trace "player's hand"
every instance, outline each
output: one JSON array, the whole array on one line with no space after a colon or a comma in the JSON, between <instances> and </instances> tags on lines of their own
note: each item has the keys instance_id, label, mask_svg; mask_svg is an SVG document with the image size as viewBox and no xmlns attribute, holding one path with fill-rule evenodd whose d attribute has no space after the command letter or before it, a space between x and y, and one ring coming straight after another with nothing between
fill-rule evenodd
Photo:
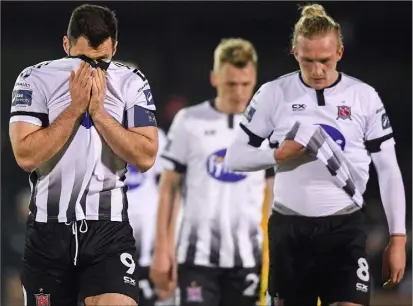
<instances>
[{"instance_id":1,"label":"player's hand","mask_svg":"<svg viewBox=\"0 0 413 306\"><path fill-rule=\"evenodd\" d=\"M402 279L404 274L406 263L406 236L394 236L390 238L390 242L384 251L383 258L382 275L385 282L383 286L385 288L392 288L398 284Z\"/></svg>"},{"instance_id":2,"label":"player's hand","mask_svg":"<svg viewBox=\"0 0 413 306\"><path fill-rule=\"evenodd\" d=\"M285 141L281 143L280 147L274 151L274 157L277 163L280 164L284 163L297 158L301 156L306 152L306 148L297 142L292 140L285 140Z\"/></svg>"},{"instance_id":3,"label":"player's hand","mask_svg":"<svg viewBox=\"0 0 413 306\"><path fill-rule=\"evenodd\" d=\"M153 255L152 262L150 269L150 278L156 287L160 290L169 292L171 287L174 286L174 276L176 276L176 272L173 271L177 269L174 266L175 261L175 257L170 251L167 246L164 248L156 248Z\"/></svg>"},{"instance_id":4,"label":"player's hand","mask_svg":"<svg viewBox=\"0 0 413 306\"><path fill-rule=\"evenodd\" d=\"M98 68L92 72L92 94L89 106L89 112L92 117L98 113L100 111L104 110L104 101L106 94L106 80L105 73L102 69Z\"/></svg>"},{"instance_id":5,"label":"player's hand","mask_svg":"<svg viewBox=\"0 0 413 306\"><path fill-rule=\"evenodd\" d=\"M69 82L69 86L71 98L72 102L71 103L70 108L74 110L76 116L80 116L85 113L88 108L91 99L90 94L92 86L92 78L91 74L92 70L89 64L85 62L82 62L79 68L76 72L72 71L70 75Z\"/></svg>"}]
</instances>

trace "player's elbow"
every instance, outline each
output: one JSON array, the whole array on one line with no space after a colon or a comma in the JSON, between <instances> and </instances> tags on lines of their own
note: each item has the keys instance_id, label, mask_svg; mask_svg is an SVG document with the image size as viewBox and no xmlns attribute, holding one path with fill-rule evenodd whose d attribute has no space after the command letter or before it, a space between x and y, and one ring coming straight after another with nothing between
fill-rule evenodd
<instances>
[{"instance_id":1,"label":"player's elbow","mask_svg":"<svg viewBox=\"0 0 413 306\"><path fill-rule=\"evenodd\" d=\"M17 163L20 168L27 172L31 172L35 170L37 167L36 163L32 160L29 158L25 158L17 156L15 156L16 160Z\"/></svg>"},{"instance_id":2,"label":"player's elbow","mask_svg":"<svg viewBox=\"0 0 413 306\"><path fill-rule=\"evenodd\" d=\"M145 155L143 157L142 155L136 158L134 163L131 163L142 173L147 172L148 170L152 168L155 162L156 157L157 153L157 149L151 148L151 149L147 151Z\"/></svg>"},{"instance_id":3,"label":"player's elbow","mask_svg":"<svg viewBox=\"0 0 413 306\"><path fill-rule=\"evenodd\" d=\"M242 163L240 162L239 161L239 153L237 149L232 146L230 146L227 151L225 159L225 163L227 167L230 171L243 171Z\"/></svg>"}]
</instances>

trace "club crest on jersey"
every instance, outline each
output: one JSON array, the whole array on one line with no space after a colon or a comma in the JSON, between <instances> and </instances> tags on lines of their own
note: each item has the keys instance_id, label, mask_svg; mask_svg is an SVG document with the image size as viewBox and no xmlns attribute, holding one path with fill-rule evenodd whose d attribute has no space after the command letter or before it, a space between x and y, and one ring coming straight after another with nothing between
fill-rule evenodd
<instances>
[{"instance_id":1,"label":"club crest on jersey","mask_svg":"<svg viewBox=\"0 0 413 306\"><path fill-rule=\"evenodd\" d=\"M138 188L143 184L147 177L146 173L142 173L134 167L128 164L127 167L127 172L125 182L128 188L128 191L133 190Z\"/></svg>"},{"instance_id":2,"label":"club crest on jersey","mask_svg":"<svg viewBox=\"0 0 413 306\"><path fill-rule=\"evenodd\" d=\"M232 172L225 166L224 160L226 153L227 149L222 149L215 152L210 155L207 159L206 165L208 174L215 179L219 181L229 183L233 183L238 182L246 178L246 174Z\"/></svg>"},{"instance_id":3,"label":"club crest on jersey","mask_svg":"<svg viewBox=\"0 0 413 306\"><path fill-rule=\"evenodd\" d=\"M343 151L344 151L346 144L346 140L343 134L337 129L336 128L329 125L323 124L319 124L317 125L321 126L324 130L333 140L341 149Z\"/></svg>"},{"instance_id":4,"label":"club crest on jersey","mask_svg":"<svg viewBox=\"0 0 413 306\"><path fill-rule=\"evenodd\" d=\"M187 298L187 302L203 302L202 287L196 285L196 282L192 282L190 286L186 288Z\"/></svg>"},{"instance_id":5,"label":"club crest on jersey","mask_svg":"<svg viewBox=\"0 0 413 306\"><path fill-rule=\"evenodd\" d=\"M338 109L337 114L337 120L340 119L344 119L342 120L350 119L351 121L351 108L350 106L340 105L342 106L337 106Z\"/></svg>"},{"instance_id":6,"label":"club crest on jersey","mask_svg":"<svg viewBox=\"0 0 413 306\"><path fill-rule=\"evenodd\" d=\"M12 106L16 106L25 107L30 106L32 103L32 90L28 89L21 89L17 90L14 90L12 93Z\"/></svg>"},{"instance_id":7,"label":"club crest on jersey","mask_svg":"<svg viewBox=\"0 0 413 306\"><path fill-rule=\"evenodd\" d=\"M143 92L144 94L148 105L150 105L154 104L153 97L150 89L144 89Z\"/></svg>"},{"instance_id":8,"label":"club crest on jersey","mask_svg":"<svg viewBox=\"0 0 413 306\"><path fill-rule=\"evenodd\" d=\"M43 289L39 289L40 293L38 294L34 294L35 296L36 302L36 306L50 306L50 294L45 294L43 293Z\"/></svg>"}]
</instances>

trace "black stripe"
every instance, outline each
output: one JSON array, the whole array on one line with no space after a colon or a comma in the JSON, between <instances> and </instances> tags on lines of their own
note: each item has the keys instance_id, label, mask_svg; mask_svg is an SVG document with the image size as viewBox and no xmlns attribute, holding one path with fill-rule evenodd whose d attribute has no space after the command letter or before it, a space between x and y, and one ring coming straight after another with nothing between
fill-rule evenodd
<instances>
[{"instance_id":1,"label":"black stripe","mask_svg":"<svg viewBox=\"0 0 413 306\"><path fill-rule=\"evenodd\" d=\"M62 179L63 179L61 171L59 168L55 168L57 172L53 174L49 174L48 199L47 197L47 220L50 221L56 221L58 217L59 213L59 206L60 198L62 190ZM66 220L69 221L74 221L72 220Z\"/></svg>"},{"instance_id":2,"label":"black stripe","mask_svg":"<svg viewBox=\"0 0 413 306\"><path fill-rule=\"evenodd\" d=\"M275 172L274 168L269 168L265 170L265 177L266 179L270 178L275 177Z\"/></svg>"},{"instance_id":3,"label":"black stripe","mask_svg":"<svg viewBox=\"0 0 413 306\"><path fill-rule=\"evenodd\" d=\"M339 161L337 159L335 155L334 155L328 159L327 162L327 168L332 176L336 176L338 171L340 167Z\"/></svg>"},{"instance_id":4,"label":"black stripe","mask_svg":"<svg viewBox=\"0 0 413 306\"><path fill-rule=\"evenodd\" d=\"M324 90L322 89L320 90L316 90L316 92L317 102L318 106L324 106L327 104L325 103Z\"/></svg>"},{"instance_id":5,"label":"black stripe","mask_svg":"<svg viewBox=\"0 0 413 306\"><path fill-rule=\"evenodd\" d=\"M161 157L173 163L174 165L174 171L181 174L185 173L187 168L186 165L182 164L171 158L167 156L163 155L161 155Z\"/></svg>"},{"instance_id":6,"label":"black stripe","mask_svg":"<svg viewBox=\"0 0 413 306\"><path fill-rule=\"evenodd\" d=\"M192 226L191 224L191 230L190 234L188 238L188 245L186 257L185 262L185 264L190 265L194 265L195 261L196 248L198 239L197 226L193 224Z\"/></svg>"},{"instance_id":7,"label":"black stripe","mask_svg":"<svg viewBox=\"0 0 413 306\"><path fill-rule=\"evenodd\" d=\"M110 221L111 217L111 195L112 189L107 189L109 190L103 190L99 192L99 207L98 216L99 214L98 220L103 221L103 220ZM104 180L104 184L105 186L105 182Z\"/></svg>"},{"instance_id":8,"label":"black stripe","mask_svg":"<svg viewBox=\"0 0 413 306\"><path fill-rule=\"evenodd\" d=\"M287 134L285 138L287 140L294 140L298 131L299 127L300 127L300 123L299 122L295 122L292 128Z\"/></svg>"},{"instance_id":9,"label":"black stripe","mask_svg":"<svg viewBox=\"0 0 413 306\"><path fill-rule=\"evenodd\" d=\"M381 151L381 149L380 147L382 143L392 138L393 138L393 133L391 133L384 136L374 139L365 141L365 145L367 150L371 153L376 153Z\"/></svg>"},{"instance_id":10,"label":"black stripe","mask_svg":"<svg viewBox=\"0 0 413 306\"><path fill-rule=\"evenodd\" d=\"M346 181L346 185L342 188L351 196L349 197L353 197L355 194L355 189L356 189L354 184L351 179L349 179Z\"/></svg>"},{"instance_id":11,"label":"black stripe","mask_svg":"<svg viewBox=\"0 0 413 306\"><path fill-rule=\"evenodd\" d=\"M251 132L250 130L241 123L240 122L240 126L245 133L249 136L249 140L248 144L254 147L259 148L264 140L266 139L261 137L260 137Z\"/></svg>"},{"instance_id":12,"label":"black stripe","mask_svg":"<svg viewBox=\"0 0 413 306\"><path fill-rule=\"evenodd\" d=\"M239 219L237 219L237 220L233 227L232 228L232 234L234 245L234 267L242 267L243 265L243 263L240 252L240 245L239 247L240 242L238 236L237 238L237 234L239 231Z\"/></svg>"},{"instance_id":13,"label":"black stripe","mask_svg":"<svg viewBox=\"0 0 413 306\"><path fill-rule=\"evenodd\" d=\"M234 116L233 114L229 114L228 117L228 127L229 129L233 129L234 127Z\"/></svg>"},{"instance_id":14,"label":"black stripe","mask_svg":"<svg viewBox=\"0 0 413 306\"><path fill-rule=\"evenodd\" d=\"M29 176L29 180L31 181L33 187L32 188L30 200L29 205L29 210L32 214L34 218L36 217L37 209L36 203L37 189L38 179L39 177L36 171L32 171Z\"/></svg>"},{"instance_id":15,"label":"black stripe","mask_svg":"<svg viewBox=\"0 0 413 306\"><path fill-rule=\"evenodd\" d=\"M125 109L123 116L124 116L123 119L123 126L126 128L130 127L128 125L128 114L126 110Z\"/></svg>"},{"instance_id":16,"label":"black stripe","mask_svg":"<svg viewBox=\"0 0 413 306\"><path fill-rule=\"evenodd\" d=\"M210 228L211 228L211 233L210 252L209 259L210 263L215 265L219 265L220 259L221 238L220 227L219 217L220 215L220 210L217 209Z\"/></svg>"},{"instance_id":17,"label":"black stripe","mask_svg":"<svg viewBox=\"0 0 413 306\"><path fill-rule=\"evenodd\" d=\"M126 183L122 189L122 204L123 206L121 214L122 216L122 221L127 221L129 220L128 211L128 196L127 198L128 185L127 187ZM125 174L119 179L123 182L124 182L126 178L126 174Z\"/></svg>"},{"instance_id":18,"label":"black stripe","mask_svg":"<svg viewBox=\"0 0 413 306\"><path fill-rule=\"evenodd\" d=\"M80 203L82 210L86 217L87 212L86 209L86 199L89 191L89 187L90 181L89 183L82 195L81 200L80 198Z\"/></svg>"},{"instance_id":19,"label":"black stripe","mask_svg":"<svg viewBox=\"0 0 413 306\"><path fill-rule=\"evenodd\" d=\"M42 122L42 127L46 127L49 126L49 118L48 114L44 113L33 112L21 111L15 111L10 114L10 117L17 116L27 116L34 117L38 119Z\"/></svg>"}]
</instances>

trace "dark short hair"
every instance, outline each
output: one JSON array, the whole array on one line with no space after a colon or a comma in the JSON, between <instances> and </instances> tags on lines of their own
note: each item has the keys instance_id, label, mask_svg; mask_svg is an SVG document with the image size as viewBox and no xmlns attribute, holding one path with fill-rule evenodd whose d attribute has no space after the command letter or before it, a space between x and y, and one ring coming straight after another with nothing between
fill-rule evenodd
<instances>
[{"instance_id":1,"label":"dark short hair","mask_svg":"<svg viewBox=\"0 0 413 306\"><path fill-rule=\"evenodd\" d=\"M96 5L86 4L77 7L72 13L68 26L67 35L72 43L80 37L84 37L87 38L91 47L96 48L109 38L112 38L113 43L117 42L118 32L118 21L114 12L109 9L109 8Z\"/></svg>"}]
</instances>

